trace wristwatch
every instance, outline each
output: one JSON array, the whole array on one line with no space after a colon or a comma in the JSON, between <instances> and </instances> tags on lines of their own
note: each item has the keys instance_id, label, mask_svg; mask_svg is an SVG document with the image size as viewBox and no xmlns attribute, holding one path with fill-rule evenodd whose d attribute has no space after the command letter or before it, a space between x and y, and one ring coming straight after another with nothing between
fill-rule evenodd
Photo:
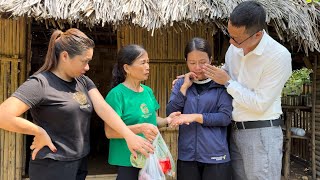
<instances>
[{"instance_id":1,"label":"wristwatch","mask_svg":"<svg viewBox=\"0 0 320 180\"><path fill-rule=\"evenodd\" d=\"M232 79L229 79L224 85L226 89L228 86L229 86L232 81Z\"/></svg>"}]
</instances>

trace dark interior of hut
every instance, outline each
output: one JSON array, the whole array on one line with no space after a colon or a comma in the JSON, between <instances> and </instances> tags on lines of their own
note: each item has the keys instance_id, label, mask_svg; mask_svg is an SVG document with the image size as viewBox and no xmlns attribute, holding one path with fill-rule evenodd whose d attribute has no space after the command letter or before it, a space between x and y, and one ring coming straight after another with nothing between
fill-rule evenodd
<instances>
[{"instance_id":1,"label":"dark interior of hut","mask_svg":"<svg viewBox=\"0 0 320 180\"><path fill-rule=\"evenodd\" d=\"M111 76L112 68L114 63L117 50L117 36L115 31L109 26L102 27L98 26L90 29L80 25L78 28L82 31L89 37L94 40L95 44L93 59L90 63L90 70L85 74L92 79L103 96L105 97L110 88ZM88 166L89 174L111 174L116 173L116 167L109 165L107 161L108 157L109 142L104 133L104 123L94 112L91 119L91 151L88 157ZM44 61L48 45L52 31L57 28L51 27L47 28L44 23L33 21L31 27L31 66L29 75L31 75L40 68ZM32 137L27 135L26 148L26 174L28 174L28 167L30 150L29 148L32 142ZM71 27L65 27L66 30ZM29 114L29 119L32 119Z\"/></svg>"}]
</instances>

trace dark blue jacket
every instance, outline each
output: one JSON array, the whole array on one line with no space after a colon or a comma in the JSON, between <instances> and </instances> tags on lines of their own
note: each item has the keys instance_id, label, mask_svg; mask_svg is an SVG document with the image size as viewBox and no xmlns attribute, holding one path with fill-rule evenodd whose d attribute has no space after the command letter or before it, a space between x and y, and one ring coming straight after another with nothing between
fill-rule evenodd
<instances>
[{"instance_id":1,"label":"dark blue jacket","mask_svg":"<svg viewBox=\"0 0 320 180\"><path fill-rule=\"evenodd\" d=\"M194 161L213 164L216 163L222 163L230 161L230 157L227 140L227 126L230 124L232 115L232 97L227 92L224 86L218 84L212 81L208 89L198 94L198 93L194 84L186 91L186 97L180 92L180 88L184 81L183 79L179 79L176 83L172 91L169 102L167 105L166 110L167 115L178 110L184 114L203 114L203 124L194 122L187 125L180 125L179 128L178 151L178 159L185 161Z\"/></svg>"}]
</instances>

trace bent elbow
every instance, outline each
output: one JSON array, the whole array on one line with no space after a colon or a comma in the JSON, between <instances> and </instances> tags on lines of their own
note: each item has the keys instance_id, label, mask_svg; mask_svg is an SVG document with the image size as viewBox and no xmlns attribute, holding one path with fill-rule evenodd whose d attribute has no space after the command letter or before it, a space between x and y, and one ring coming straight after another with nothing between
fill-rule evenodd
<instances>
[{"instance_id":1,"label":"bent elbow","mask_svg":"<svg viewBox=\"0 0 320 180\"><path fill-rule=\"evenodd\" d=\"M105 134L106 138L111 139L112 137L110 136L112 135L107 132L109 131L105 131Z\"/></svg>"},{"instance_id":2,"label":"bent elbow","mask_svg":"<svg viewBox=\"0 0 320 180\"><path fill-rule=\"evenodd\" d=\"M111 139L112 138L112 134L110 132L111 130L109 126L105 124L104 130L105 132L105 136L109 139Z\"/></svg>"}]
</instances>

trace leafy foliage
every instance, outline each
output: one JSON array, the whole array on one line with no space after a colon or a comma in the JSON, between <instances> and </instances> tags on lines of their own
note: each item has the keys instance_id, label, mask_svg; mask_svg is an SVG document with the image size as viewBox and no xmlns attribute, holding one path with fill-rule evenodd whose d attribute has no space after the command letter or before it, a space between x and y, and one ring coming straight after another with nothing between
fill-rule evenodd
<instances>
[{"instance_id":1,"label":"leafy foliage","mask_svg":"<svg viewBox=\"0 0 320 180\"><path fill-rule=\"evenodd\" d=\"M304 68L296 70L293 71L291 76L286 83L282 91L283 95L283 96L292 95L300 95L302 92L303 84L311 83L310 77L310 73L312 73L312 70L304 67Z\"/></svg>"}]
</instances>

